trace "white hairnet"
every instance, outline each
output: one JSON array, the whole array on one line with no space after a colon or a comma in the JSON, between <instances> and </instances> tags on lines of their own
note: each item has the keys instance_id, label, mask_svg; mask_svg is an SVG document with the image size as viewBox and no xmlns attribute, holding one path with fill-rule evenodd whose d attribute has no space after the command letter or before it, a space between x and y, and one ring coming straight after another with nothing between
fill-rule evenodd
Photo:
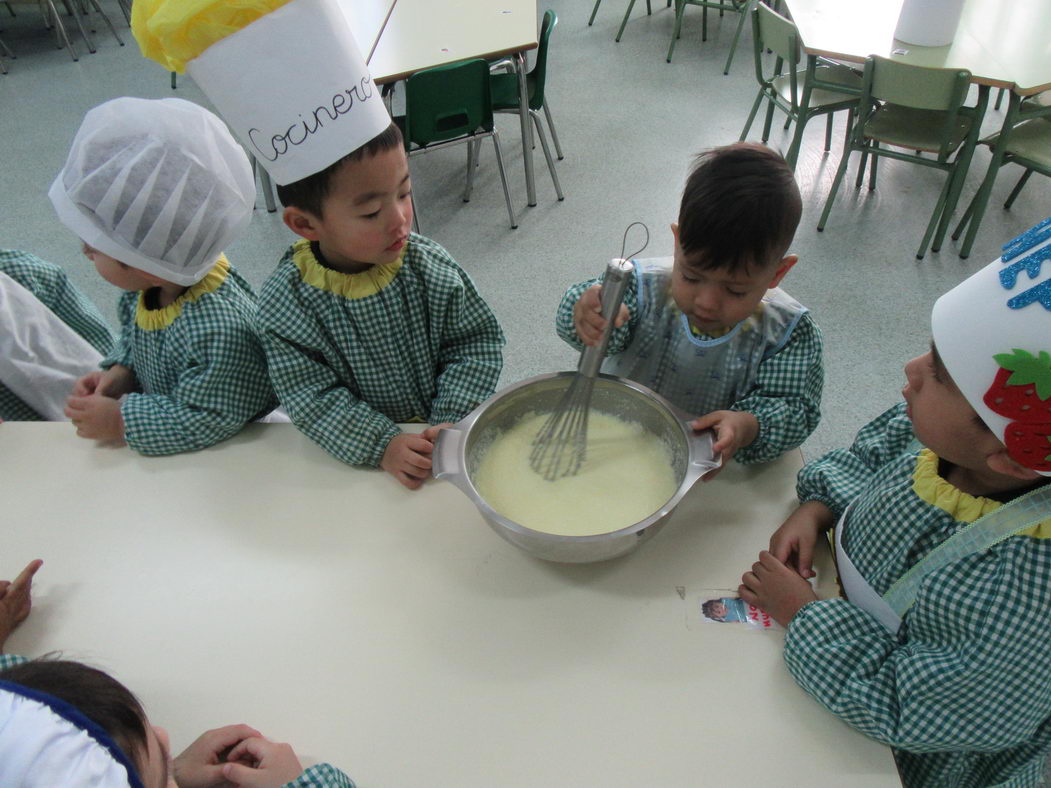
<instances>
[{"instance_id":1,"label":"white hairnet","mask_svg":"<svg viewBox=\"0 0 1051 788\"><path fill-rule=\"evenodd\" d=\"M255 199L255 181L247 155L217 116L196 104L180 99L147 100L122 96L88 111L75 137L66 163L48 192L61 221L89 245L123 263L184 286L195 284L208 272L226 246L238 237L249 224Z\"/></svg>"}]
</instances>

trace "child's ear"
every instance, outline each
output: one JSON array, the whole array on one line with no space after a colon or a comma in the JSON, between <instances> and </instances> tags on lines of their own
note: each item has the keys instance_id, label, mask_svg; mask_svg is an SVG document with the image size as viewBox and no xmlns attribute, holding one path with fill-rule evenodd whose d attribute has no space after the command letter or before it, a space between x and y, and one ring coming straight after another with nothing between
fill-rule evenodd
<instances>
[{"instance_id":1,"label":"child's ear","mask_svg":"<svg viewBox=\"0 0 1051 788\"><path fill-rule=\"evenodd\" d=\"M778 286L782 279L788 272L798 262L798 255L790 254L781 259L771 281L767 286L767 290Z\"/></svg>"},{"instance_id":2,"label":"child's ear","mask_svg":"<svg viewBox=\"0 0 1051 788\"><path fill-rule=\"evenodd\" d=\"M986 457L986 462L989 468L997 473L1026 481L1033 481L1040 478L1041 474L1034 470L1021 465L1010 456L1007 447L1003 446Z\"/></svg>"},{"instance_id":3,"label":"child's ear","mask_svg":"<svg viewBox=\"0 0 1051 788\"><path fill-rule=\"evenodd\" d=\"M293 206L284 208L282 217L284 222L288 228L298 235L311 241L315 241L319 240L319 235L317 225L317 218L310 213Z\"/></svg>"}]
</instances>

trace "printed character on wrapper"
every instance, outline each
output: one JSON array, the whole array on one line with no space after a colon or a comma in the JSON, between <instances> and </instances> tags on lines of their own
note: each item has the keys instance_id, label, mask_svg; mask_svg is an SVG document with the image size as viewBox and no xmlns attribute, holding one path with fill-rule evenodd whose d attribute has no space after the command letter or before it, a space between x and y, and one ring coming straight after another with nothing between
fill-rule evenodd
<instances>
[{"instance_id":1,"label":"printed character on wrapper","mask_svg":"<svg viewBox=\"0 0 1051 788\"><path fill-rule=\"evenodd\" d=\"M795 680L826 708L864 733L893 747L905 786L1025 786L1042 784L1044 759L1051 744L1051 446L1051 226L1050 219L1004 246L1003 255L937 300L932 313L931 351L907 363L904 400L862 429L850 449L836 450L801 470L796 488L802 505L772 537L770 548L742 579L741 595L787 626L785 660ZM811 557L819 534L834 528L837 571L847 598L817 601L803 577L812 576Z\"/></svg>"},{"instance_id":2,"label":"printed character on wrapper","mask_svg":"<svg viewBox=\"0 0 1051 788\"><path fill-rule=\"evenodd\" d=\"M74 285L62 268L23 251L0 249L0 420L16 421L65 420L66 401L77 380L96 368L113 343L113 334L95 304Z\"/></svg>"},{"instance_id":3,"label":"printed character on wrapper","mask_svg":"<svg viewBox=\"0 0 1051 788\"><path fill-rule=\"evenodd\" d=\"M35 786L50 788L204 788L221 784L261 788L354 788L354 784L342 771L324 762L304 770L291 746L264 738L258 730L240 723L206 731L173 760L166 730L151 724L139 700L112 676L84 664L47 656L31 660L5 652L5 640L30 613L32 580L43 562L35 559L12 582L0 581L0 784L8 788Z\"/></svg>"},{"instance_id":4,"label":"printed character on wrapper","mask_svg":"<svg viewBox=\"0 0 1051 788\"><path fill-rule=\"evenodd\" d=\"M601 371L644 383L686 411L700 416L691 426L716 431L715 451L744 464L767 462L800 445L818 425L823 377L821 333L807 309L777 286L798 260L789 250L801 213L801 198L791 170L778 153L758 144L739 143L708 151L698 156L683 191L677 223L671 224L674 257L632 261L636 272L629 281ZM601 316L599 279L570 286L557 309L556 328L560 336L576 348L595 344L606 323Z\"/></svg>"},{"instance_id":5,"label":"printed character on wrapper","mask_svg":"<svg viewBox=\"0 0 1051 788\"><path fill-rule=\"evenodd\" d=\"M172 69L186 68L278 185L285 223L301 237L284 255L260 294L258 324L275 390L296 427L335 457L349 464L383 468L409 489L419 487L430 474L432 448L438 429L465 416L493 393L502 367L503 335L494 315L465 271L436 242L412 233L411 182L401 134L393 124L361 56L346 17L335 0L294 0L244 14L217 1L190 8L175 0L145 0L135 5L132 27L145 53ZM422 434L403 433L397 424L409 422L431 424Z\"/></svg>"},{"instance_id":6,"label":"printed character on wrapper","mask_svg":"<svg viewBox=\"0 0 1051 788\"><path fill-rule=\"evenodd\" d=\"M67 161L48 192L60 220L83 242L83 252L104 279L125 291L119 302L120 336L99 370L77 379L65 411L82 437L125 443L144 455L164 455L203 449L226 439L274 408L277 402L267 375L265 356L254 329L255 299L251 288L227 260L222 249L238 238L250 222L255 196L254 180L248 158L218 117L198 105L179 99L147 100L123 96L89 110L75 136Z\"/></svg>"}]
</instances>

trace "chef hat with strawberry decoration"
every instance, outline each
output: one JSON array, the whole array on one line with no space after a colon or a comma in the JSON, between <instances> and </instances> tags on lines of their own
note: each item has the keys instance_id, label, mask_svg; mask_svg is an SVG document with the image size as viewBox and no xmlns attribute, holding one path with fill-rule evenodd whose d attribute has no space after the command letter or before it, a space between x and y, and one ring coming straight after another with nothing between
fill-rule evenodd
<instances>
[{"instance_id":1,"label":"chef hat with strawberry decoration","mask_svg":"<svg viewBox=\"0 0 1051 788\"><path fill-rule=\"evenodd\" d=\"M337 0L137 0L132 6L132 31L144 55L172 71L190 73L245 148L260 162L277 184L286 185L325 169L370 141L391 125L389 113L362 57L346 11Z\"/></svg>"},{"instance_id":2,"label":"chef hat with strawberry decoration","mask_svg":"<svg viewBox=\"0 0 1051 788\"><path fill-rule=\"evenodd\" d=\"M1025 467L1051 477L1051 217L1003 246L1002 256L938 299L932 311L933 339L943 363L961 392L991 430L1003 441L1011 458Z\"/></svg>"}]
</instances>

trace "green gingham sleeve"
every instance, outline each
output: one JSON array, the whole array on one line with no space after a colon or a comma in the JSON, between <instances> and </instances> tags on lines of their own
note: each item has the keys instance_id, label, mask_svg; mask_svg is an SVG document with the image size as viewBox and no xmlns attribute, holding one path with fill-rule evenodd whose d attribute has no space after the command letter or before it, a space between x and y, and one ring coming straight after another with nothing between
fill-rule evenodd
<instances>
[{"instance_id":1,"label":"green gingham sleeve","mask_svg":"<svg viewBox=\"0 0 1051 788\"><path fill-rule=\"evenodd\" d=\"M102 354L108 353L113 343L113 334L96 306L71 282L63 269L26 252L0 249L0 270L10 276L31 292L75 332Z\"/></svg>"},{"instance_id":2,"label":"green gingham sleeve","mask_svg":"<svg viewBox=\"0 0 1051 788\"><path fill-rule=\"evenodd\" d=\"M297 778L285 784L282 788L355 788L355 783L342 771L326 763L322 763L309 767Z\"/></svg>"},{"instance_id":3,"label":"green gingham sleeve","mask_svg":"<svg viewBox=\"0 0 1051 788\"><path fill-rule=\"evenodd\" d=\"M823 706L862 733L908 753L989 753L1026 745L1046 723L1051 707L1051 690L1045 677L1051 675L1051 652L1046 648L1051 594L1047 548L1032 546L1041 541L1018 536L991 550L971 556L929 576L904 621L904 634L892 634L867 613L842 598L809 603L791 620L785 640L785 661L795 680ZM906 785L929 784L906 779Z\"/></svg>"},{"instance_id":4,"label":"green gingham sleeve","mask_svg":"<svg viewBox=\"0 0 1051 788\"><path fill-rule=\"evenodd\" d=\"M108 354L99 364L102 369L107 370L117 364L132 369L133 365L132 329L136 307L139 296L139 292L124 292L118 302L118 316L122 329Z\"/></svg>"},{"instance_id":5,"label":"green gingham sleeve","mask_svg":"<svg viewBox=\"0 0 1051 788\"><path fill-rule=\"evenodd\" d=\"M797 495L801 502L815 500L825 504L838 516L863 490L877 470L886 462L901 454L914 439L911 423L906 414L904 403L899 403L886 411L859 431L853 444L849 449L836 449L802 468L797 478Z\"/></svg>"},{"instance_id":6,"label":"green gingham sleeve","mask_svg":"<svg viewBox=\"0 0 1051 788\"><path fill-rule=\"evenodd\" d=\"M760 364L755 382L747 396L731 405L731 410L751 413L758 419L759 431L755 441L735 454L734 459L743 464L751 464L772 461L788 450L798 447L815 429L820 418L820 404L824 378L821 332L807 311L792 331L784 347Z\"/></svg>"},{"instance_id":7,"label":"green gingham sleeve","mask_svg":"<svg viewBox=\"0 0 1051 788\"><path fill-rule=\"evenodd\" d=\"M462 273L463 288L452 295L446 311L438 360L437 392L431 406L430 423L455 422L462 418L491 395L495 389L503 364L502 348L505 340L496 318L467 275Z\"/></svg>"},{"instance_id":8,"label":"green gingham sleeve","mask_svg":"<svg viewBox=\"0 0 1051 788\"><path fill-rule=\"evenodd\" d=\"M167 394L132 393L122 402L121 411L125 424L125 439L130 447L145 455L166 455L203 449L231 437L265 409L265 403L272 402L264 355L254 335L238 320L225 320L219 311L210 313L209 319L181 323L185 330L170 339L187 345L187 356L193 362L180 370L174 385Z\"/></svg>"},{"instance_id":9,"label":"green gingham sleeve","mask_svg":"<svg viewBox=\"0 0 1051 788\"><path fill-rule=\"evenodd\" d=\"M576 332L574 322L574 307L584 292L593 285L601 284L602 278L597 278L573 285L567 289L560 302L556 314L556 331L560 337L578 351L583 350L584 346ZM622 326L612 330L606 352L607 357L621 352L627 348L631 342L639 314L638 305L638 278L637 274L629 277L623 299L623 303L629 310L629 320Z\"/></svg>"},{"instance_id":10,"label":"green gingham sleeve","mask_svg":"<svg viewBox=\"0 0 1051 788\"><path fill-rule=\"evenodd\" d=\"M2 671L25 663L29 661L27 658L12 654L0 653L0 671Z\"/></svg>"}]
</instances>

